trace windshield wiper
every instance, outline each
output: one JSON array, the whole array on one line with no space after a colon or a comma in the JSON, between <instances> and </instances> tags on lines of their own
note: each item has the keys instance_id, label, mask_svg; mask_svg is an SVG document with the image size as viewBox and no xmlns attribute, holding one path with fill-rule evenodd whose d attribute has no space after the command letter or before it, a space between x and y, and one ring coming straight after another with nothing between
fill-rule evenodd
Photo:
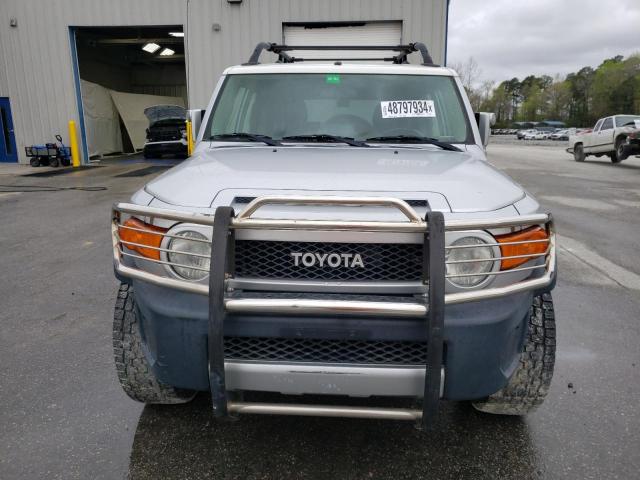
<instances>
[{"instance_id":1,"label":"windshield wiper","mask_svg":"<svg viewBox=\"0 0 640 480\"><path fill-rule=\"evenodd\" d=\"M286 136L281 139L284 141L303 141L316 142L336 142L348 144L348 145L358 147L370 147L370 145L363 141L356 140L353 138L327 134L306 134L304 135L298 135Z\"/></svg>"},{"instance_id":2,"label":"windshield wiper","mask_svg":"<svg viewBox=\"0 0 640 480\"><path fill-rule=\"evenodd\" d=\"M264 143L270 146L278 146L282 144L280 142L267 135L256 134L243 132L236 132L232 133L220 134L212 135L208 140L227 140L238 139Z\"/></svg>"},{"instance_id":3,"label":"windshield wiper","mask_svg":"<svg viewBox=\"0 0 640 480\"><path fill-rule=\"evenodd\" d=\"M403 135L396 135L394 136L383 136L367 138L367 141L374 142L406 143L420 143L434 145L439 147L445 150L461 152L461 149L449 143L440 141L434 138L417 136Z\"/></svg>"}]
</instances>

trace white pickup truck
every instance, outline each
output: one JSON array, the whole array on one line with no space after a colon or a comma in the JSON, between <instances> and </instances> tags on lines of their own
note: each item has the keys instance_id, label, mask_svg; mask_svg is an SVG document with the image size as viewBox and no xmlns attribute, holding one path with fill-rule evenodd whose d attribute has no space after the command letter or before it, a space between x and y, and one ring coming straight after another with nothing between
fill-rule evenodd
<instances>
[{"instance_id":1,"label":"white pickup truck","mask_svg":"<svg viewBox=\"0 0 640 480\"><path fill-rule=\"evenodd\" d=\"M604 155L609 155L613 163L618 163L624 159L623 151L627 135L636 128L640 123L640 115L617 115L599 119L591 132L570 136L570 147L569 151L573 153L575 161L583 162L588 155L594 155L600 157Z\"/></svg>"}]
</instances>

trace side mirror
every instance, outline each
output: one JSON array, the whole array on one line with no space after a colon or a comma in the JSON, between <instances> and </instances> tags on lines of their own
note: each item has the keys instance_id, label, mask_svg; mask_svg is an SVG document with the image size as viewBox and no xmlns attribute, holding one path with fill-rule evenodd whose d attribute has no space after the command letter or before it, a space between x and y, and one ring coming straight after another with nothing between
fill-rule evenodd
<instances>
[{"instance_id":1,"label":"side mirror","mask_svg":"<svg viewBox=\"0 0 640 480\"><path fill-rule=\"evenodd\" d=\"M475 115L479 130L483 146L487 146L488 145L491 132L491 126L495 124L496 120L496 117L494 113L482 112L476 112Z\"/></svg>"},{"instance_id":2,"label":"side mirror","mask_svg":"<svg viewBox=\"0 0 640 480\"><path fill-rule=\"evenodd\" d=\"M198 136L199 131L201 127L202 121L204 117L205 110L199 109L193 109L187 111L187 119L191 122L192 130L193 141L195 142Z\"/></svg>"}]
</instances>

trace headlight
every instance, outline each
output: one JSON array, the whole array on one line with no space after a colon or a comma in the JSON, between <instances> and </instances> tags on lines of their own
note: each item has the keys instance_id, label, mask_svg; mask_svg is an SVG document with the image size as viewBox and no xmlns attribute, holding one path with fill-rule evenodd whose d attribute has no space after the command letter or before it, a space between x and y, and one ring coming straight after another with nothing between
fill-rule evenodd
<instances>
[{"instance_id":1,"label":"headlight","mask_svg":"<svg viewBox=\"0 0 640 480\"><path fill-rule=\"evenodd\" d=\"M446 265L446 274L452 276L447 279L454 285L463 288L469 288L477 286L484 282L488 277L486 274L492 271L494 266L493 255L493 249L485 244L487 243L481 238L468 236L457 239L448 246L451 247L463 247L446 249L445 259ZM472 247L475 245L479 246L476 248Z\"/></svg>"},{"instance_id":2,"label":"headlight","mask_svg":"<svg viewBox=\"0 0 640 480\"><path fill-rule=\"evenodd\" d=\"M179 276L188 280L200 280L204 278L208 275L210 264L211 247L206 236L196 231L188 230L184 230L175 234L177 238L172 238L169 243L167 257L168 261L175 265L171 265L172 270Z\"/></svg>"}]
</instances>

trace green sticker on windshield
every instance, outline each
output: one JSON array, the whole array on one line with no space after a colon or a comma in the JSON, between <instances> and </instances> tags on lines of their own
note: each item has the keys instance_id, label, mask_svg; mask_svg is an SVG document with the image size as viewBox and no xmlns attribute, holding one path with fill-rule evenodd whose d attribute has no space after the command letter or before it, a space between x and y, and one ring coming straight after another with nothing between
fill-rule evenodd
<instances>
[{"instance_id":1,"label":"green sticker on windshield","mask_svg":"<svg viewBox=\"0 0 640 480\"><path fill-rule=\"evenodd\" d=\"M329 84L340 84L341 82L341 80L340 75L336 74L328 74L326 77L326 83Z\"/></svg>"}]
</instances>

